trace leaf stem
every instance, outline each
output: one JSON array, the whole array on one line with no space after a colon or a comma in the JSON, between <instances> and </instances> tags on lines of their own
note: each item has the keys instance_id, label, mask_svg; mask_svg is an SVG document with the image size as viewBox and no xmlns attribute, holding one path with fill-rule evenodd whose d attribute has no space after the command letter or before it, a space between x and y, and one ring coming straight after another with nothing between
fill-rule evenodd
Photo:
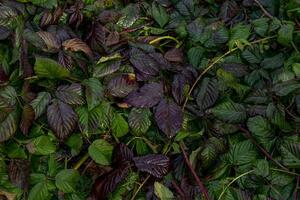
<instances>
[{"instance_id":1,"label":"leaf stem","mask_svg":"<svg viewBox=\"0 0 300 200\"><path fill-rule=\"evenodd\" d=\"M218 198L218 200L222 200L221 199L229 187L236 181L242 177L247 175L253 172L254 172L254 170L250 170L250 171L244 173L240 175L235 178L224 188L222 192Z\"/></svg>"},{"instance_id":2,"label":"leaf stem","mask_svg":"<svg viewBox=\"0 0 300 200\"><path fill-rule=\"evenodd\" d=\"M169 39L175 41L177 43L176 48L179 48L181 44L181 42L180 42L175 38L171 36L161 36L163 37L159 37L149 42L150 46L151 45L155 43L161 41L159 40Z\"/></svg>"},{"instance_id":3,"label":"leaf stem","mask_svg":"<svg viewBox=\"0 0 300 200\"><path fill-rule=\"evenodd\" d=\"M271 19L275 18L263 7L263 6L259 0L254 0L255 2L260 8L265 15Z\"/></svg>"},{"instance_id":4,"label":"leaf stem","mask_svg":"<svg viewBox=\"0 0 300 200\"><path fill-rule=\"evenodd\" d=\"M85 161L89 158L89 154L87 153L74 165L73 169L78 170Z\"/></svg>"},{"instance_id":5,"label":"leaf stem","mask_svg":"<svg viewBox=\"0 0 300 200\"><path fill-rule=\"evenodd\" d=\"M149 174L146 178L138 188L135 192L131 199L131 200L135 200L135 198L144 185L150 177L150 176Z\"/></svg>"},{"instance_id":6,"label":"leaf stem","mask_svg":"<svg viewBox=\"0 0 300 200\"><path fill-rule=\"evenodd\" d=\"M184 148L183 142L180 142L180 148L183 154L184 158L185 161L195 180L202 194L204 194L204 196L206 200L210 200L210 198L208 194L208 191L196 173L192 166L192 164L191 164L185 151Z\"/></svg>"}]
</instances>

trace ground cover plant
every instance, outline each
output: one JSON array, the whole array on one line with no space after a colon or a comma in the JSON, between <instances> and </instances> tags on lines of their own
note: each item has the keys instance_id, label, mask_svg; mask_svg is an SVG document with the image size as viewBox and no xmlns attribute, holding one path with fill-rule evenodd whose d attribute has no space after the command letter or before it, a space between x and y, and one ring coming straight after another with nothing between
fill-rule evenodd
<instances>
[{"instance_id":1,"label":"ground cover plant","mask_svg":"<svg viewBox=\"0 0 300 200\"><path fill-rule=\"evenodd\" d=\"M299 200L300 176L300 52L300 3L296 0L159 0L153 1L99 0L0 0L0 200L24 199L33 200L118 200L170 199L196 200Z\"/></svg>"}]
</instances>

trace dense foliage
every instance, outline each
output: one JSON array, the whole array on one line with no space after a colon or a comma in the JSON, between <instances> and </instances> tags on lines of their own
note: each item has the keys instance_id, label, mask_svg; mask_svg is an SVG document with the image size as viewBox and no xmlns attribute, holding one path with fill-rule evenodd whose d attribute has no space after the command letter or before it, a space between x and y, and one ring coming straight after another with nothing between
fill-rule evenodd
<instances>
[{"instance_id":1,"label":"dense foliage","mask_svg":"<svg viewBox=\"0 0 300 200\"><path fill-rule=\"evenodd\" d=\"M0 199L59 200L146 199L223 200L298 200L300 180L300 53L298 49L300 42L300 3L296 0L159 0L153 1L103 0L0 0Z\"/></svg>"}]
</instances>

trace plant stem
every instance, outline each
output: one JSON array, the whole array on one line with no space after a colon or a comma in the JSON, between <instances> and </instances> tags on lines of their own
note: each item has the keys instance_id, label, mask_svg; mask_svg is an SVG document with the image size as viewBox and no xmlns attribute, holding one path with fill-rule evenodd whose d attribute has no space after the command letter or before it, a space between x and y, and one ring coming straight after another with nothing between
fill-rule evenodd
<instances>
[{"instance_id":1,"label":"plant stem","mask_svg":"<svg viewBox=\"0 0 300 200\"><path fill-rule=\"evenodd\" d=\"M259 0L254 0L257 5L258 5L265 15L271 19L275 18L263 7L263 6L260 2Z\"/></svg>"},{"instance_id":2,"label":"plant stem","mask_svg":"<svg viewBox=\"0 0 300 200\"><path fill-rule=\"evenodd\" d=\"M243 132L246 138L247 138L262 152L268 159L272 161L279 167L284 170L289 171L287 168L273 158L263 147L259 145L257 141L255 140L250 132L244 128L240 126L239 129L239 130Z\"/></svg>"},{"instance_id":3,"label":"plant stem","mask_svg":"<svg viewBox=\"0 0 300 200\"><path fill-rule=\"evenodd\" d=\"M89 158L89 154L87 153L74 165L73 169L78 170L85 161Z\"/></svg>"},{"instance_id":4,"label":"plant stem","mask_svg":"<svg viewBox=\"0 0 300 200\"><path fill-rule=\"evenodd\" d=\"M184 148L183 142L180 142L180 148L183 154L184 158L185 161L195 180L202 194L204 194L204 196L206 200L210 200L210 198L208 194L208 191L196 173L192 166L192 164L191 164L185 151Z\"/></svg>"},{"instance_id":5,"label":"plant stem","mask_svg":"<svg viewBox=\"0 0 300 200\"><path fill-rule=\"evenodd\" d=\"M224 54L219 57L214 61L207 67L202 71L193 84L188 93L186 98L185 99L184 104L183 102L182 110L184 110L189 99L189 96L191 96L191 94L197 84L201 79L211 68L225 57L238 49L239 48L234 48L228 51Z\"/></svg>"},{"instance_id":6,"label":"plant stem","mask_svg":"<svg viewBox=\"0 0 300 200\"><path fill-rule=\"evenodd\" d=\"M169 39L175 41L177 43L176 48L178 48L179 47L181 43L175 38L171 36L161 36L163 37L159 37L149 42L150 46L151 45L155 43L161 41L159 40Z\"/></svg>"},{"instance_id":7,"label":"plant stem","mask_svg":"<svg viewBox=\"0 0 300 200\"><path fill-rule=\"evenodd\" d=\"M276 171L288 174L296 176L300 176L300 174L299 174L295 172L288 171L280 169L274 168L270 168L270 170L275 171Z\"/></svg>"},{"instance_id":8,"label":"plant stem","mask_svg":"<svg viewBox=\"0 0 300 200\"><path fill-rule=\"evenodd\" d=\"M222 192L218 198L218 200L221 200L222 197L230 186L231 185L236 181L242 177L247 175L253 172L254 172L254 170L250 170L250 171L244 173L240 175L235 178L224 188Z\"/></svg>"},{"instance_id":9,"label":"plant stem","mask_svg":"<svg viewBox=\"0 0 300 200\"><path fill-rule=\"evenodd\" d=\"M150 175L148 175L144 181L143 181L141 185L140 183L140 185L132 197L131 200L135 200L135 198L144 185L150 177Z\"/></svg>"}]
</instances>

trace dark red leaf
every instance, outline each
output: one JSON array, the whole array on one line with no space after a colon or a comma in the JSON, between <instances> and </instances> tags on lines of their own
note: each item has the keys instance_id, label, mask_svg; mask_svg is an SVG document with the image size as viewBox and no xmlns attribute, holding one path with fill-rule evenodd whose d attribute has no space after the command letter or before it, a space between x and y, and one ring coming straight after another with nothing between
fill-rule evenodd
<instances>
[{"instance_id":1,"label":"dark red leaf","mask_svg":"<svg viewBox=\"0 0 300 200\"><path fill-rule=\"evenodd\" d=\"M157 178L161 178L168 173L170 161L170 159L165 155L160 154L158 155L151 154L149 155L138 157L134 157L133 160L135 164L136 167L141 171L146 172Z\"/></svg>"},{"instance_id":2,"label":"dark red leaf","mask_svg":"<svg viewBox=\"0 0 300 200\"><path fill-rule=\"evenodd\" d=\"M7 28L3 26L0 26L0 40L3 40L7 38L11 33L11 31Z\"/></svg>"},{"instance_id":3,"label":"dark red leaf","mask_svg":"<svg viewBox=\"0 0 300 200\"><path fill-rule=\"evenodd\" d=\"M7 76L3 69L1 63L0 66L0 84L2 84L8 81L9 80L9 76Z\"/></svg>"},{"instance_id":4,"label":"dark red leaf","mask_svg":"<svg viewBox=\"0 0 300 200\"><path fill-rule=\"evenodd\" d=\"M76 83L72 83L71 85L62 85L58 87L55 93L56 97L62 101L68 104L73 105L80 105L85 103L84 97L82 96L83 90L82 92L82 87L80 84Z\"/></svg>"},{"instance_id":5,"label":"dark red leaf","mask_svg":"<svg viewBox=\"0 0 300 200\"><path fill-rule=\"evenodd\" d=\"M55 99L52 102L52 104L48 106L47 113L48 124L55 133L57 137L61 140L63 140L67 138L72 132L76 127L78 117L77 116L73 109L68 105L59 100Z\"/></svg>"},{"instance_id":6,"label":"dark red leaf","mask_svg":"<svg viewBox=\"0 0 300 200\"><path fill-rule=\"evenodd\" d=\"M125 102L135 107L148 108L155 106L162 98L163 96L163 87L161 83L148 83L150 84L146 84L138 90L136 91L131 92L125 99Z\"/></svg>"},{"instance_id":7,"label":"dark red leaf","mask_svg":"<svg viewBox=\"0 0 300 200\"><path fill-rule=\"evenodd\" d=\"M62 43L62 45L66 51L67 50L76 52L80 51L84 52L91 60L93 57L93 53L88 45L80 39L78 38L72 38L74 39L67 40Z\"/></svg>"},{"instance_id":8,"label":"dark red leaf","mask_svg":"<svg viewBox=\"0 0 300 200\"><path fill-rule=\"evenodd\" d=\"M58 52L61 46L60 42L58 40L55 36L55 35L49 32L41 31L37 32L37 33L39 36L44 42L46 46L46 49L43 49L44 51L49 52Z\"/></svg>"},{"instance_id":9,"label":"dark red leaf","mask_svg":"<svg viewBox=\"0 0 300 200\"><path fill-rule=\"evenodd\" d=\"M179 74L176 74L173 79L172 88L172 93L175 100L179 105L183 102L185 98L184 93L184 89L186 82L186 81L183 75Z\"/></svg>"},{"instance_id":10,"label":"dark red leaf","mask_svg":"<svg viewBox=\"0 0 300 200\"><path fill-rule=\"evenodd\" d=\"M106 40L106 44L107 46L111 46L119 43L120 41L120 36L118 32L111 32L108 36Z\"/></svg>"},{"instance_id":11,"label":"dark red leaf","mask_svg":"<svg viewBox=\"0 0 300 200\"><path fill-rule=\"evenodd\" d=\"M156 109L155 114L155 119L157 124L161 131L165 133L168 137L172 137L176 135L176 134L180 129L182 125L183 119L183 113L181 109L176 103L171 100L168 100L162 99Z\"/></svg>"},{"instance_id":12,"label":"dark red leaf","mask_svg":"<svg viewBox=\"0 0 300 200\"><path fill-rule=\"evenodd\" d=\"M30 105L25 105L23 108L22 116L20 124L20 128L24 135L28 135L28 132L33 123L33 122L35 118L35 113L33 109Z\"/></svg>"},{"instance_id":13,"label":"dark red leaf","mask_svg":"<svg viewBox=\"0 0 300 200\"><path fill-rule=\"evenodd\" d=\"M166 59L171 62L183 62L183 55L184 57L182 50L178 48L173 48L171 49L165 53L165 56L164 54L165 59Z\"/></svg>"},{"instance_id":14,"label":"dark red leaf","mask_svg":"<svg viewBox=\"0 0 300 200\"><path fill-rule=\"evenodd\" d=\"M151 57L143 51L135 48L133 48L130 53L130 61L139 73L145 74L147 76L151 76L149 77L155 76L158 74L159 70L159 64Z\"/></svg>"},{"instance_id":15,"label":"dark red leaf","mask_svg":"<svg viewBox=\"0 0 300 200\"><path fill-rule=\"evenodd\" d=\"M29 63L28 56L28 45L26 40L23 40L22 43L20 57L20 66L23 71L23 76L24 78L31 77L33 74L33 68L31 64Z\"/></svg>"},{"instance_id":16,"label":"dark red leaf","mask_svg":"<svg viewBox=\"0 0 300 200\"><path fill-rule=\"evenodd\" d=\"M110 94L111 95L115 97L123 98L125 97L131 92L137 89L138 87L138 85L136 81L134 76L127 74L129 75L122 75L114 77L108 84L107 89Z\"/></svg>"},{"instance_id":17,"label":"dark red leaf","mask_svg":"<svg viewBox=\"0 0 300 200\"><path fill-rule=\"evenodd\" d=\"M11 160L10 160L8 168L8 173L10 181L16 186L24 190L24 191L28 191L29 172L29 164L28 160L20 159L13 159Z\"/></svg>"},{"instance_id":18,"label":"dark red leaf","mask_svg":"<svg viewBox=\"0 0 300 200\"><path fill-rule=\"evenodd\" d=\"M44 11L41 18L40 25L42 27L49 25L52 23L53 16L51 12L49 10L45 10L47 11Z\"/></svg>"},{"instance_id":19,"label":"dark red leaf","mask_svg":"<svg viewBox=\"0 0 300 200\"><path fill-rule=\"evenodd\" d=\"M68 55L62 51L60 51L58 55L58 61L61 65L70 70L73 68L72 63L73 63L72 60L71 56Z\"/></svg>"},{"instance_id":20,"label":"dark red leaf","mask_svg":"<svg viewBox=\"0 0 300 200\"><path fill-rule=\"evenodd\" d=\"M116 22L117 20L121 15L122 14L118 11L112 10L104 10L99 14L98 18L99 20L102 24L106 24L110 22Z\"/></svg>"},{"instance_id":21,"label":"dark red leaf","mask_svg":"<svg viewBox=\"0 0 300 200\"><path fill-rule=\"evenodd\" d=\"M132 159L134 155L132 150L127 147L124 143L119 143L115 149L114 150L114 162L119 166L123 165L124 163L130 161L128 162L132 161Z\"/></svg>"},{"instance_id":22,"label":"dark red leaf","mask_svg":"<svg viewBox=\"0 0 300 200\"><path fill-rule=\"evenodd\" d=\"M124 167L126 168L119 168L109 173L103 175L96 179L93 185L92 194L93 195L91 195L93 199L98 200L106 199L109 194L114 191L114 190L118 184L119 183L125 178L128 173L128 167Z\"/></svg>"},{"instance_id":23,"label":"dark red leaf","mask_svg":"<svg viewBox=\"0 0 300 200\"><path fill-rule=\"evenodd\" d=\"M105 27L100 24L101 23L95 22L92 26L90 31L85 41L90 45L92 49L99 50L100 50L102 46L103 48L106 47L105 43L106 35L106 31Z\"/></svg>"}]
</instances>

